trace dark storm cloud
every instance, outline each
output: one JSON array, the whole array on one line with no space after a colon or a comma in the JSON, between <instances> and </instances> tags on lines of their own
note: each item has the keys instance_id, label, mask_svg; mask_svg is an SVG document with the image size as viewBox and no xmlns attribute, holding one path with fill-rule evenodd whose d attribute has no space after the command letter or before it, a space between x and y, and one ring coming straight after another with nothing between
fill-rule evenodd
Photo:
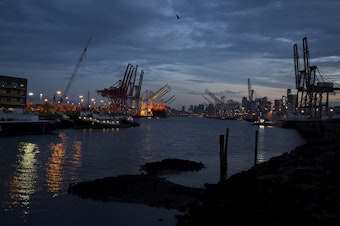
<instances>
[{"instance_id":1,"label":"dark storm cloud","mask_svg":"<svg viewBox=\"0 0 340 226\"><path fill-rule=\"evenodd\" d=\"M333 79L339 81L340 47L337 42L340 38L340 17L338 12L340 2L333 0L262 0L258 1L248 0L142 0L103 0L99 1L89 0L58 1L32 0L1 0L0 5L0 74L22 77L27 77L32 91L45 93L52 97L52 91L64 88L88 39L92 39L85 58L80 67L69 94L74 95L108 87L121 79L128 63L139 66L139 71L144 70L143 90L156 90L168 83L172 88L170 95L177 95L173 105L178 106L204 102L201 96L205 89L221 94L227 90L241 98L247 94L247 78L251 79L252 83L260 92L273 98L280 98L287 88L294 88L293 45L297 42L302 60L302 37L308 37L311 63L317 65L325 75L329 75Z\"/></svg>"}]
</instances>

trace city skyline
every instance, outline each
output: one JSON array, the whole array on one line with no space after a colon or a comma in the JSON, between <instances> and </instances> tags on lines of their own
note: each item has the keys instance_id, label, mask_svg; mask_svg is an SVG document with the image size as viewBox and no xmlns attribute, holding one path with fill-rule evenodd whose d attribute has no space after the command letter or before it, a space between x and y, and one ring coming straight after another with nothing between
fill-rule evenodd
<instances>
[{"instance_id":1,"label":"city skyline","mask_svg":"<svg viewBox=\"0 0 340 226\"><path fill-rule=\"evenodd\" d=\"M72 99L76 99L81 95L86 96L89 91L91 96L97 100L102 99L95 91L107 88L122 79L127 64L138 65L138 75L142 69L144 73L142 91L156 91L168 83L172 90L163 99L175 95L176 99L170 104L171 108L179 109L208 102L202 96L206 89L218 96L240 102L248 93L247 79L250 79L256 98L267 97L271 102L285 95L288 88L295 92L293 45L297 43L302 58L302 38L308 37L311 65L316 65L327 79L340 83L340 47L337 43L340 37L338 22L340 17L337 11L340 6L338 1L309 1L305 0L271 1L266 0L260 1L186 1L174 0L158 1L154 0L142 1L83 1L22 1L15 0L0 2L0 28L3 32L0 36L0 75L28 78L28 92L35 94L30 97L34 100L42 94L51 100L58 90L63 92L69 81L79 58L88 39L92 39L85 56L70 87L68 94ZM335 100L339 99L336 95L331 97Z\"/></svg>"}]
</instances>

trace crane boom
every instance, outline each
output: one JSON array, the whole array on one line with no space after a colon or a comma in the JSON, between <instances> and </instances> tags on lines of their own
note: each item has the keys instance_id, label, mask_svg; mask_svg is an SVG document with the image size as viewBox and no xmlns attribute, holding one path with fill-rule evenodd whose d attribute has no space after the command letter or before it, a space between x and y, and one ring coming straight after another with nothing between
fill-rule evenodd
<instances>
[{"instance_id":1,"label":"crane boom","mask_svg":"<svg viewBox=\"0 0 340 226\"><path fill-rule=\"evenodd\" d=\"M89 38L89 39L86 44L81 55L80 56L73 71L66 87L64 91L63 96L66 97L70 88L71 85L73 81L80 66L80 65L84 58L88 47L90 43L92 38Z\"/></svg>"},{"instance_id":2,"label":"crane boom","mask_svg":"<svg viewBox=\"0 0 340 226\"><path fill-rule=\"evenodd\" d=\"M142 84L144 73L143 69L140 73L140 76L138 85L136 86L136 90L134 98L137 100L139 100L140 96L140 95Z\"/></svg>"},{"instance_id":3,"label":"crane boom","mask_svg":"<svg viewBox=\"0 0 340 226\"><path fill-rule=\"evenodd\" d=\"M202 97L206 100L211 104L213 104L213 102L207 98L207 97L202 94Z\"/></svg>"},{"instance_id":4,"label":"crane boom","mask_svg":"<svg viewBox=\"0 0 340 226\"><path fill-rule=\"evenodd\" d=\"M162 97L163 96L171 90L171 87L167 84L161 88L155 93L154 93L150 99L150 100L155 101Z\"/></svg>"},{"instance_id":5,"label":"crane boom","mask_svg":"<svg viewBox=\"0 0 340 226\"><path fill-rule=\"evenodd\" d=\"M221 100L220 100L212 93L208 90L206 88L205 93L207 94L213 99L215 99L213 100L217 103L215 104L220 104L221 102Z\"/></svg>"}]
</instances>

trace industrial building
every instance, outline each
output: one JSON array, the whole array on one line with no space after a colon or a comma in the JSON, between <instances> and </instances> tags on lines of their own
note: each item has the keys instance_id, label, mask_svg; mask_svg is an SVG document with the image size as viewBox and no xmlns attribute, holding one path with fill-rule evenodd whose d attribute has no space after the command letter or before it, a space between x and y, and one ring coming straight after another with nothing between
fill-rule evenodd
<instances>
[{"instance_id":1,"label":"industrial building","mask_svg":"<svg viewBox=\"0 0 340 226\"><path fill-rule=\"evenodd\" d=\"M27 93L27 79L23 78L13 77L8 76L0 75L0 107L10 108L20 108L24 109L26 107Z\"/></svg>"}]
</instances>

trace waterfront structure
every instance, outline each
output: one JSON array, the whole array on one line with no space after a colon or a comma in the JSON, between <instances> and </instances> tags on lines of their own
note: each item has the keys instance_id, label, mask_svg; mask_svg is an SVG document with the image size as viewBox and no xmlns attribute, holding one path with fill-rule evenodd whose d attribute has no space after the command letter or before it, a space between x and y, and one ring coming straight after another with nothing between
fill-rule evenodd
<instances>
[{"instance_id":1,"label":"waterfront structure","mask_svg":"<svg viewBox=\"0 0 340 226\"><path fill-rule=\"evenodd\" d=\"M27 79L23 78L13 77L0 75L0 136L5 135L37 134L48 133L55 129L59 127L61 121L53 120L40 120L39 116L25 111L26 106L27 92Z\"/></svg>"},{"instance_id":2,"label":"waterfront structure","mask_svg":"<svg viewBox=\"0 0 340 226\"><path fill-rule=\"evenodd\" d=\"M329 94L333 94L335 90L340 90L340 87L335 87L333 82L329 82L325 81L326 78L321 74L318 68L314 65L310 65L309 52L307 41L307 37L303 37L303 70L300 69L299 56L297 44L293 45L294 53L295 78L297 93L297 102L296 104L297 114L305 115L309 118L316 118L320 119L324 115L329 116Z\"/></svg>"}]
</instances>

